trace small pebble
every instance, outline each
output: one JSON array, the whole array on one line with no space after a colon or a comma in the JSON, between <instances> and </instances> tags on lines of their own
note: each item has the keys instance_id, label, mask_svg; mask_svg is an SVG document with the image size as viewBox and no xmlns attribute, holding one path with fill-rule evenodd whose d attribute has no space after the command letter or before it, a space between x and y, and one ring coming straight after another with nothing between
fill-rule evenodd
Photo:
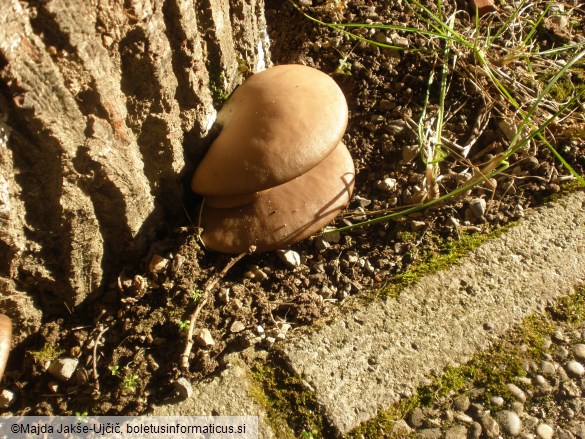
<instances>
[{"instance_id":1,"label":"small pebble","mask_svg":"<svg viewBox=\"0 0 585 439\"><path fill-rule=\"evenodd\" d=\"M541 439L552 439L554 434L554 431L552 427L544 423L537 426L536 431L537 436Z\"/></svg>"},{"instance_id":2,"label":"small pebble","mask_svg":"<svg viewBox=\"0 0 585 439\"><path fill-rule=\"evenodd\" d=\"M191 384L185 377L181 377L175 381L173 385L181 400L187 399L191 397L193 393L193 389Z\"/></svg>"},{"instance_id":3,"label":"small pebble","mask_svg":"<svg viewBox=\"0 0 585 439\"><path fill-rule=\"evenodd\" d=\"M565 368L568 374L575 377L582 377L585 373L585 367L580 363L576 361L570 361L566 364Z\"/></svg>"},{"instance_id":4,"label":"small pebble","mask_svg":"<svg viewBox=\"0 0 585 439\"><path fill-rule=\"evenodd\" d=\"M554 364L548 361L542 361L541 364L540 368L543 375L550 375L548 376L554 375L556 371L555 368Z\"/></svg>"},{"instance_id":5,"label":"small pebble","mask_svg":"<svg viewBox=\"0 0 585 439\"><path fill-rule=\"evenodd\" d=\"M246 329L244 323L238 320L235 320L230 327L230 331L233 333L238 333Z\"/></svg>"},{"instance_id":6,"label":"small pebble","mask_svg":"<svg viewBox=\"0 0 585 439\"><path fill-rule=\"evenodd\" d=\"M60 358L52 361L49 366L48 371L50 374L59 380L64 381L68 381L73 375L78 365L79 360L70 358Z\"/></svg>"},{"instance_id":7,"label":"small pebble","mask_svg":"<svg viewBox=\"0 0 585 439\"><path fill-rule=\"evenodd\" d=\"M488 438L496 438L500 433L500 427L496 420L492 418L489 414L485 414L480 417L480 422L484 432Z\"/></svg>"},{"instance_id":8,"label":"small pebble","mask_svg":"<svg viewBox=\"0 0 585 439\"><path fill-rule=\"evenodd\" d=\"M278 250L276 253L279 257L288 267L293 269L301 265L301 259L300 254L292 250Z\"/></svg>"},{"instance_id":9,"label":"small pebble","mask_svg":"<svg viewBox=\"0 0 585 439\"><path fill-rule=\"evenodd\" d=\"M504 400L502 397L498 396L493 396L492 398L491 396L490 402L493 406L498 407L502 407L504 404Z\"/></svg>"},{"instance_id":10,"label":"small pebble","mask_svg":"<svg viewBox=\"0 0 585 439\"><path fill-rule=\"evenodd\" d=\"M385 192L389 193L393 192L396 188L397 186L397 182L395 179L391 178L385 178L384 180L380 180L376 183L376 187L381 190Z\"/></svg>"},{"instance_id":11,"label":"small pebble","mask_svg":"<svg viewBox=\"0 0 585 439\"><path fill-rule=\"evenodd\" d=\"M0 392L0 409L4 409L8 408L13 404L16 399L16 395L12 391L5 389Z\"/></svg>"},{"instance_id":12,"label":"small pebble","mask_svg":"<svg viewBox=\"0 0 585 439\"><path fill-rule=\"evenodd\" d=\"M534 377L534 384L540 387L545 387L548 383L546 379L541 375L539 374Z\"/></svg>"},{"instance_id":13,"label":"small pebble","mask_svg":"<svg viewBox=\"0 0 585 439\"><path fill-rule=\"evenodd\" d=\"M558 330L556 331L555 331L551 338L555 343L560 344L566 343L566 338L562 331Z\"/></svg>"},{"instance_id":14,"label":"small pebble","mask_svg":"<svg viewBox=\"0 0 585 439\"><path fill-rule=\"evenodd\" d=\"M508 389L514 398L518 401L524 403L526 400L526 396L524 392L518 387L515 385L511 383L510 383L506 385Z\"/></svg>"},{"instance_id":15,"label":"small pebble","mask_svg":"<svg viewBox=\"0 0 585 439\"><path fill-rule=\"evenodd\" d=\"M400 420L396 422L395 422L391 432L393 436L400 437L408 437L408 435L412 432L412 428L407 424L405 420Z\"/></svg>"},{"instance_id":16,"label":"small pebble","mask_svg":"<svg viewBox=\"0 0 585 439\"><path fill-rule=\"evenodd\" d=\"M420 427L423 424L424 420L424 416L423 412L421 408L417 407L408 415L407 420L410 426L416 428Z\"/></svg>"},{"instance_id":17,"label":"small pebble","mask_svg":"<svg viewBox=\"0 0 585 439\"><path fill-rule=\"evenodd\" d=\"M151 259L149 265L149 271L152 273L159 273L165 270L169 262L168 259L161 257L160 255L154 254Z\"/></svg>"},{"instance_id":18,"label":"small pebble","mask_svg":"<svg viewBox=\"0 0 585 439\"><path fill-rule=\"evenodd\" d=\"M216 343L215 342L209 330L205 328L200 330L196 338L196 342L201 346L204 347L208 347L212 346Z\"/></svg>"},{"instance_id":19,"label":"small pebble","mask_svg":"<svg viewBox=\"0 0 585 439\"><path fill-rule=\"evenodd\" d=\"M486 210L487 205L485 200L482 198L476 198L471 201L469 206L474 216L479 219L483 218L484 215Z\"/></svg>"},{"instance_id":20,"label":"small pebble","mask_svg":"<svg viewBox=\"0 0 585 439\"><path fill-rule=\"evenodd\" d=\"M575 412L570 408L568 407L562 410L561 415L565 418L569 420L573 419L575 416Z\"/></svg>"},{"instance_id":21,"label":"small pebble","mask_svg":"<svg viewBox=\"0 0 585 439\"><path fill-rule=\"evenodd\" d=\"M516 436L519 435L522 429L522 423L518 415L514 412L506 410L498 413L497 417L501 428L503 432L512 436Z\"/></svg>"},{"instance_id":22,"label":"small pebble","mask_svg":"<svg viewBox=\"0 0 585 439\"><path fill-rule=\"evenodd\" d=\"M468 396L467 395L463 395L456 398L453 403L453 408L458 411L464 412L467 411L470 405L470 400Z\"/></svg>"},{"instance_id":23,"label":"small pebble","mask_svg":"<svg viewBox=\"0 0 585 439\"><path fill-rule=\"evenodd\" d=\"M440 428L424 428L426 429L418 430L417 434L417 438L422 439L441 439L442 437L442 432Z\"/></svg>"},{"instance_id":24,"label":"small pebble","mask_svg":"<svg viewBox=\"0 0 585 439\"><path fill-rule=\"evenodd\" d=\"M577 360L585 360L585 344L579 343L581 344L575 344L572 348L573 355L574 355Z\"/></svg>"},{"instance_id":25,"label":"small pebble","mask_svg":"<svg viewBox=\"0 0 585 439\"><path fill-rule=\"evenodd\" d=\"M459 425L448 429L445 433L445 439L466 439L467 437L467 429L465 426Z\"/></svg>"},{"instance_id":26,"label":"small pebble","mask_svg":"<svg viewBox=\"0 0 585 439\"><path fill-rule=\"evenodd\" d=\"M471 424L473 423L473 419L469 416L463 413L457 413L454 415L454 419L455 419L466 424Z\"/></svg>"}]
</instances>

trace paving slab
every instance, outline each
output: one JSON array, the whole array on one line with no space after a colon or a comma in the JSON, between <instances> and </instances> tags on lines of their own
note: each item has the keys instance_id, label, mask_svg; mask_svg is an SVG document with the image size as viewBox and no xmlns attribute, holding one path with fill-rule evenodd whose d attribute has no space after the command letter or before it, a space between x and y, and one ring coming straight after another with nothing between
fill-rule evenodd
<instances>
[{"instance_id":1,"label":"paving slab","mask_svg":"<svg viewBox=\"0 0 585 439\"><path fill-rule=\"evenodd\" d=\"M248 368L240 363L235 363L229 368L222 371L220 375L202 381L193 385L193 394L188 398L179 402L155 406L151 416L258 416L259 439L271 439L276 437L266 421L267 417L265 411L251 396L251 385Z\"/></svg>"},{"instance_id":2,"label":"paving slab","mask_svg":"<svg viewBox=\"0 0 585 439\"><path fill-rule=\"evenodd\" d=\"M386 408L402 396L410 396L418 385L429 384L432 371L440 371L448 365L463 364L477 351L489 347L491 342L534 311L542 311L548 302L572 292L575 284L585 282L585 193L581 191L568 195L557 202L534 210L516 226L501 236L473 251L459 264L447 270L421 278L417 284L404 290L397 299L375 301L283 346L285 357L291 368L314 390L326 416L338 433L342 434L375 416L379 408Z\"/></svg>"}]
</instances>

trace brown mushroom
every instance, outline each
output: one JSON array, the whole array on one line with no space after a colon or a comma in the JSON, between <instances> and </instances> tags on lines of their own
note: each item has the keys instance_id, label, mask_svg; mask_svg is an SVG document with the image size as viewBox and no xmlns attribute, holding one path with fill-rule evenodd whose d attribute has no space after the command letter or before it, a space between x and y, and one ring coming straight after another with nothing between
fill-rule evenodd
<instances>
[{"instance_id":1,"label":"brown mushroom","mask_svg":"<svg viewBox=\"0 0 585 439\"><path fill-rule=\"evenodd\" d=\"M0 380L1 380L6 366L10 350L11 345L12 331L12 326L11 319L4 314L0 314Z\"/></svg>"},{"instance_id":2,"label":"brown mushroom","mask_svg":"<svg viewBox=\"0 0 585 439\"><path fill-rule=\"evenodd\" d=\"M210 249L230 253L242 253L254 244L259 252L281 248L308 237L326 225L348 204L353 188L355 171L351 157L341 138L347 124L348 112L344 95L335 82L327 75L315 69L299 65L285 65L271 68L248 79L235 91L218 114L218 121L222 130L196 170L192 180L192 190L206 197L200 215L203 242Z\"/></svg>"},{"instance_id":3,"label":"brown mushroom","mask_svg":"<svg viewBox=\"0 0 585 439\"><path fill-rule=\"evenodd\" d=\"M340 141L347 124L348 114L347 104L343 93L334 80L321 71L302 65L282 65L271 68L252 76L236 89L219 112L216 123L222 127L219 135L213 143L195 172L192 181L193 192L209 197L222 197L250 194L279 185L299 176L315 166L331 153Z\"/></svg>"},{"instance_id":4,"label":"brown mushroom","mask_svg":"<svg viewBox=\"0 0 585 439\"><path fill-rule=\"evenodd\" d=\"M204 244L211 249L227 253L242 253L254 244L259 252L274 250L285 247L310 236L332 221L345 207L349 201L354 185L354 166L350 155L344 144L340 142L335 150L322 162L306 173L288 182L268 190L262 191L253 203L228 209L215 208L204 205L202 209L201 222Z\"/></svg>"}]
</instances>

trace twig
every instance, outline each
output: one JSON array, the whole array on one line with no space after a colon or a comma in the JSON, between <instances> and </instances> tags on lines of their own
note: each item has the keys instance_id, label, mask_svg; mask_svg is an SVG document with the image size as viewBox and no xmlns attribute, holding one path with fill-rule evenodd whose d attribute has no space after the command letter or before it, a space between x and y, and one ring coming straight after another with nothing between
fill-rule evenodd
<instances>
[{"instance_id":1,"label":"twig","mask_svg":"<svg viewBox=\"0 0 585 439\"><path fill-rule=\"evenodd\" d=\"M196 321L203 307L207 304L210 293L216 285L228 272L234 265L246 255L255 252L255 246L253 246L246 252L242 253L231 259L221 271L209 278L204 287L202 295L195 309L191 315L189 329L187 334L185 348L181 357L181 365L184 370L189 370L189 357L194 343L193 336Z\"/></svg>"},{"instance_id":2,"label":"twig","mask_svg":"<svg viewBox=\"0 0 585 439\"><path fill-rule=\"evenodd\" d=\"M109 326L100 331L94 342L93 351L93 374L95 382L95 389L99 394L99 375L97 369L97 348L100 342L100 340L104 333L109 330Z\"/></svg>"}]
</instances>

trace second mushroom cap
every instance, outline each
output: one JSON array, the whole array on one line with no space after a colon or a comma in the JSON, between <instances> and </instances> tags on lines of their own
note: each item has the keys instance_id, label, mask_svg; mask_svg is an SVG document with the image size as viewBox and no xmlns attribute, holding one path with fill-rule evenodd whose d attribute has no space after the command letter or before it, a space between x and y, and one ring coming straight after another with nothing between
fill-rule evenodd
<instances>
[{"instance_id":1,"label":"second mushroom cap","mask_svg":"<svg viewBox=\"0 0 585 439\"><path fill-rule=\"evenodd\" d=\"M249 194L282 184L295 178L313 168L332 152L339 143L347 125L348 115L347 103L341 89L328 75L313 68L301 65L280 65L252 76L235 90L218 114L217 122L221 127L221 131L196 170L192 180L192 191L205 196L222 197Z\"/></svg>"}]
</instances>

